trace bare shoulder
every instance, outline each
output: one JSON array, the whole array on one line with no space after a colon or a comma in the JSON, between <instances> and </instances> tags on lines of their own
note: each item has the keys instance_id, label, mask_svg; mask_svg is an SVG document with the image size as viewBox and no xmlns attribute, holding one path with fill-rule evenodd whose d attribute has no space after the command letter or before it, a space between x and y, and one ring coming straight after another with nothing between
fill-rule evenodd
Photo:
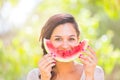
<instances>
[{"instance_id":1,"label":"bare shoulder","mask_svg":"<svg viewBox=\"0 0 120 80\"><path fill-rule=\"evenodd\" d=\"M36 68L32 69L32 70L28 72L27 76L27 80L40 80L39 77L39 75L40 73L38 68Z\"/></svg>"}]
</instances>

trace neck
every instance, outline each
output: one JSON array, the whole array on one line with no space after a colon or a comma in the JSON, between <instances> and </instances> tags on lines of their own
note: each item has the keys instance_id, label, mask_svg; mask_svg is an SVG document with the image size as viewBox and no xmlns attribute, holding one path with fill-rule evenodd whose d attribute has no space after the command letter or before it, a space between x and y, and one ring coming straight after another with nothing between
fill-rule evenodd
<instances>
[{"instance_id":1,"label":"neck","mask_svg":"<svg viewBox=\"0 0 120 80\"><path fill-rule=\"evenodd\" d=\"M75 64L74 62L66 62L68 63L64 62L56 62L56 67L58 74L62 74L60 75L71 73L76 71Z\"/></svg>"}]
</instances>

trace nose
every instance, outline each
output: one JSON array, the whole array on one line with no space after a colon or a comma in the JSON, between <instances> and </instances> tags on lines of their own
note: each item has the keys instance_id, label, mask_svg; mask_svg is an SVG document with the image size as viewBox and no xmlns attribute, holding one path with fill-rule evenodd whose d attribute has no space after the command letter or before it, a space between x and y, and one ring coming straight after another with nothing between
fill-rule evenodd
<instances>
[{"instance_id":1,"label":"nose","mask_svg":"<svg viewBox=\"0 0 120 80\"><path fill-rule=\"evenodd\" d=\"M69 41L63 41L62 45L61 46L64 50L65 48L65 50L70 48L70 46L68 42Z\"/></svg>"}]
</instances>

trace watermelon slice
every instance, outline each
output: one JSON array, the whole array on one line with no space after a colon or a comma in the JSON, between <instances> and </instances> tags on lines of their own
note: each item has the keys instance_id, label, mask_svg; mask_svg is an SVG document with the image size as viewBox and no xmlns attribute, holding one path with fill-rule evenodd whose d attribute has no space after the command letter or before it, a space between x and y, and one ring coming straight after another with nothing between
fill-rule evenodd
<instances>
[{"instance_id":1,"label":"watermelon slice","mask_svg":"<svg viewBox=\"0 0 120 80\"><path fill-rule=\"evenodd\" d=\"M44 45L47 52L47 53L51 53L55 59L56 60L60 62L68 62L72 61L80 56L81 52L85 50L88 45L88 40L86 40L86 39L80 42L79 45L78 45L74 47L70 50L59 50L54 47L50 40L46 39L44 39Z\"/></svg>"}]
</instances>

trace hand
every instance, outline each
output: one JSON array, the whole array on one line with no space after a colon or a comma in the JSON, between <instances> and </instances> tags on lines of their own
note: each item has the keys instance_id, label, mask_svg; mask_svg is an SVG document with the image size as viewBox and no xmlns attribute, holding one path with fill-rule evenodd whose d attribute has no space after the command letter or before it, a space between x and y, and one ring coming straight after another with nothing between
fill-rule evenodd
<instances>
[{"instance_id":1,"label":"hand","mask_svg":"<svg viewBox=\"0 0 120 80\"><path fill-rule=\"evenodd\" d=\"M55 66L55 61L52 56L51 54L47 54L44 56L43 57L40 61L39 63L39 67L41 78L41 80L50 80L51 76L52 67Z\"/></svg>"},{"instance_id":2,"label":"hand","mask_svg":"<svg viewBox=\"0 0 120 80\"><path fill-rule=\"evenodd\" d=\"M88 51L85 51L85 55L80 55L80 59L83 64L84 69L86 76L86 80L90 79L88 80L94 80L94 73L97 63L97 59L95 54L96 54L93 49L89 46L88 47Z\"/></svg>"}]
</instances>

